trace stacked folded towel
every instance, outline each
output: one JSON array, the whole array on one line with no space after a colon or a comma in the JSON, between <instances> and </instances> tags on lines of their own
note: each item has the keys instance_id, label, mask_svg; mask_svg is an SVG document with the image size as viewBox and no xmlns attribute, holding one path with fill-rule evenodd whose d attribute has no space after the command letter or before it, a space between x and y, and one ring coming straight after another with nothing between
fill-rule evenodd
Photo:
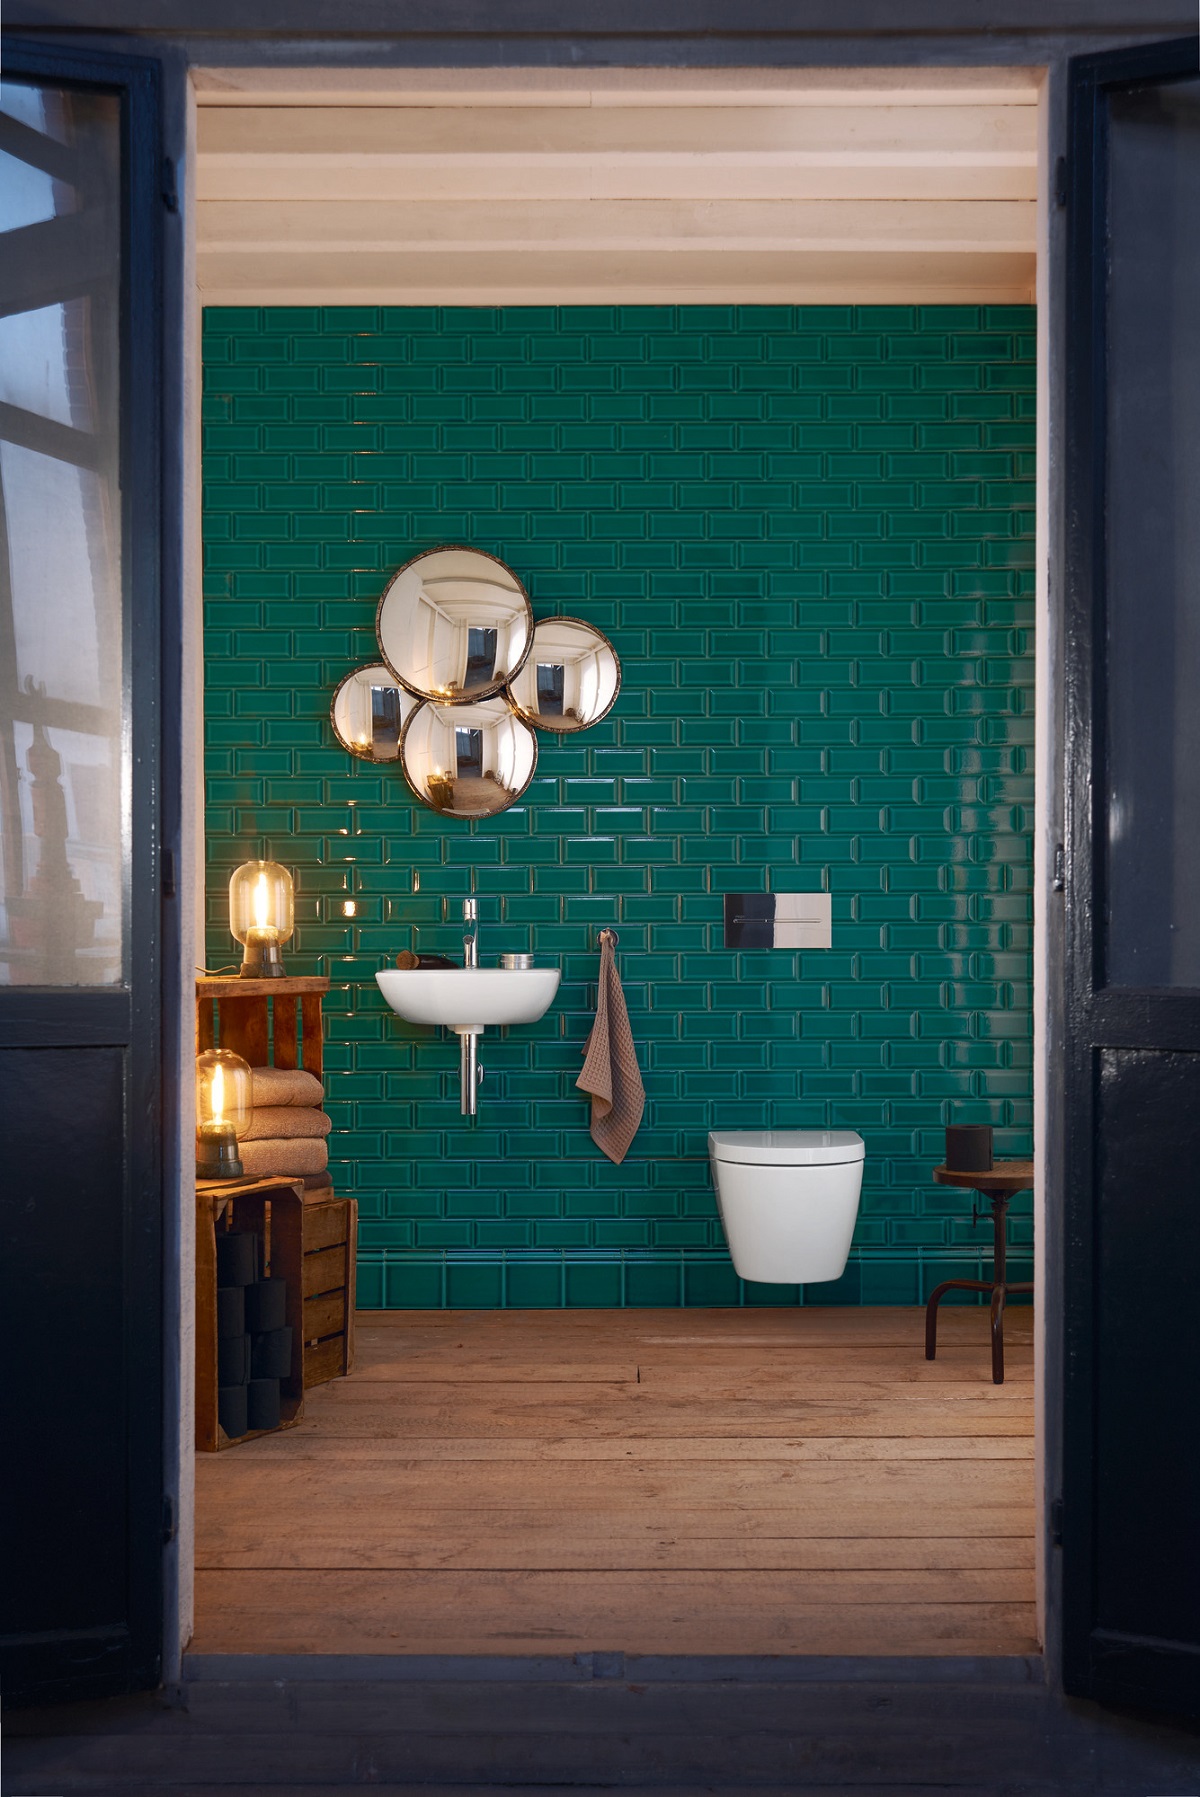
<instances>
[{"instance_id":1,"label":"stacked folded towel","mask_svg":"<svg viewBox=\"0 0 1200 1797\"><path fill-rule=\"evenodd\" d=\"M332 1122L322 1108L324 1092L320 1079L302 1069L251 1068L253 1114L249 1128L238 1148L246 1174L258 1177L279 1176L303 1178L307 1189L329 1187L327 1138Z\"/></svg>"}]
</instances>

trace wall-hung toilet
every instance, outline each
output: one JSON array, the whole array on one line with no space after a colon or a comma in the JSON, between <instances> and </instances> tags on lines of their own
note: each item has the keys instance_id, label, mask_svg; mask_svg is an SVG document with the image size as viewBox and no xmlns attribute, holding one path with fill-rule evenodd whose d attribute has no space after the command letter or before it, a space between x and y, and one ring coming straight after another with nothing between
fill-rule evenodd
<instances>
[{"instance_id":1,"label":"wall-hung toilet","mask_svg":"<svg viewBox=\"0 0 1200 1797\"><path fill-rule=\"evenodd\" d=\"M844 1271L857 1217L865 1153L863 1138L850 1130L721 1131L710 1132L708 1141L718 1205L735 1270L741 1278L757 1282L803 1284L838 1279Z\"/></svg>"}]
</instances>

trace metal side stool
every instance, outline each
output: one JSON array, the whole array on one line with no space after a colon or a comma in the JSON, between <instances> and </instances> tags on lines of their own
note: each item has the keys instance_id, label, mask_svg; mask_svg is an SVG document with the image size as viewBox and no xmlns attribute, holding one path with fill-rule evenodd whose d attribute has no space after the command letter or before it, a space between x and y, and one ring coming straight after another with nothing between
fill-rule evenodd
<instances>
[{"instance_id":1,"label":"metal side stool","mask_svg":"<svg viewBox=\"0 0 1200 1797\"><path fill-rule=\"evenodd\" d=\"M1007 1297L1009 1293L1030 1293L1034 1289L1031 1283L1008 1283L1006 1279L1006 1219L1009 1202L1017 1193L1032 1188L1034 1181L1034 1164L1032 1160L1011 1160L996 1163L990 1171L957 1171L941 1166L934 1169L933 1177L936 1183L972 1190L990 1202L994 1229L994 1251L993 1278L991 1282L955 1279L943 1282L931 1294L926 1309L925 1358L932 1361L936 1354L937 1307L944 1294L952 1289L990 1293L990 1309L993 1383L999 1384L1004 1382L1003 1316Z\"/></svg>"}]
</instances>

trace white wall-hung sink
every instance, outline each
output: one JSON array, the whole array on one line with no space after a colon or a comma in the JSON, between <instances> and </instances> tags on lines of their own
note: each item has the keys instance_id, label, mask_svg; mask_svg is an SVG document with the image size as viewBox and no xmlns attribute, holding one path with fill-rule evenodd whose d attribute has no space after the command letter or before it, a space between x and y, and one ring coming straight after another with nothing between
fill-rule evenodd
<instances>
[{"instance_id":1,"label":"white wall-hung sink","mask_svg":"<svg viewBox=\"0 0 1200 1797\"><path fill-rule=\"evenodd\" d=\"M504 969L500 968L414 968L381 970L375 976L386 1001L405 1021L446 1027L458 1031L479 1031L482 1027L530 1023L542 1018L553 999L560 981L559 968Z\"/></svg>"},{"instance_id":2,"label":"white wall-hung sink","mask_svg":"<svg viewBox=\"0 0 1200 1797\"><path fill-rule=\"evenodd\" d=\"M376 973L377 984L390 1007L407 1022L445 1027L459 1034L461 1042L460 1110L466 1115L475 1115L477 1088L484 1071L477 1064L477 1040L485 1027L527 1024L539 1020L550 1006L560 983L559 968L496 968L492 967L384 969Z\"/></svg>"}]
</instances>

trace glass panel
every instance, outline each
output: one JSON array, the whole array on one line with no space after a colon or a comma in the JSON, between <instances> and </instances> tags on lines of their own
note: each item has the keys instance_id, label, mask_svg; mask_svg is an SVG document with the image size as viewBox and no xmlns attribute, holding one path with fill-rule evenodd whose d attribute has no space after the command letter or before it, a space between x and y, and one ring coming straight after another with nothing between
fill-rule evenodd
<instances>
[{"instance_id":1,"label":"glass panel","mask_svg":"<svg viewBox=\"0 0 1200 1797\"><path fill-rule=\"evenodd\" d=\"M87 338L87 297L57 305L0 317L0 400L58 422L86 430L94 429L91 392L87 381L70 377L73 347L76 353Z\"/></svg>"},{"instance_id":2,"label":"glass panel","mask_svg":"<svg viewBox=\"0 0 1200 1797\"><path fill-rule=\"evenodd\" d=\"M1107 978L1113 985L1200 987L1200 534L1200 81L1114 96L1111 104L1107 334L1107 491L1108 756Z\"/></svg>"},{"instance_id":3,"label":"glass panel","mask_svg":"<svg viewBox=\"0 0 1200 1797\"><path fill-rule=\"evenodd\" d=\"M0 983L60 986L115 984L124 979L123 559L119 470L120 111L117 96L75 93L9 81L0 90L6 169L0 172L0 233L34 229L0 246Z\"/></svg>"}]
</instances>

